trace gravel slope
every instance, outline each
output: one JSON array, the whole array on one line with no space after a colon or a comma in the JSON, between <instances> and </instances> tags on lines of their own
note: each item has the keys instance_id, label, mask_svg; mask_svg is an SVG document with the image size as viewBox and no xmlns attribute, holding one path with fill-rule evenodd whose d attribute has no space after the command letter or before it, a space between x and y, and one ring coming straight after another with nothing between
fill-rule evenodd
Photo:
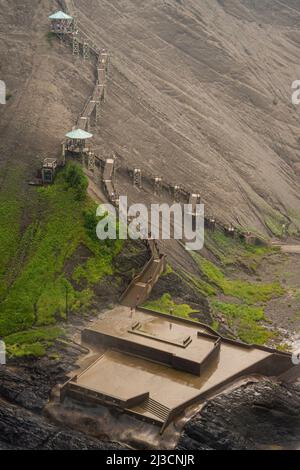
<instances>
[{"instance_id":1,"label":"gravel slope","mask_svg":"<svg viewBox=\"0 0 300 470\"><path fill-rule=\"evenodd\" d=\"M300 5L297 1L185 0L149 1L141 3L137 0L75 0L80 20L97 43L108 47L112 55L111 77L106 107L99 129L99 145L108 151L112 148L120 153L128 164L144 168L149 173L162 175L169 181L183 183L188 187L201 193L209 208L223 220L239 221L245 226L263 228L265 217L279 217L272 209L291 215L291 210L299 213L300 158L298 136L298 109L291 106L291 83L300 76L298 53L299 45Z\"/></svg>"}]
</instances>

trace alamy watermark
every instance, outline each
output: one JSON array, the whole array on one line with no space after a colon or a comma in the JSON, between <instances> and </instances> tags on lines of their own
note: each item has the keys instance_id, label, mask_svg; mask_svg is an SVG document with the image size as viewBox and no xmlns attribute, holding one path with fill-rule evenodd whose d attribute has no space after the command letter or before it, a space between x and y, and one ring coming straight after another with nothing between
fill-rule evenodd
<instances>
[{"instance_id":1,"label":"alamy watermark","mask_svg":"<svg viewBox=\"0 0 300 470\"><path fill-rule=\"evenodd\" d=\"M300 80L295 80L292 84L292 90L294 90L294 92L292 94L292 104L295 105L299 105L300 103Z\"/></svg>"},{"instance_id":2,"label":"alamy watermark","mask_svg":"<svg viewBox=\"0 0 300 470\"><path fill-rule=\"evenodd\" d=\"M111 204L104 204L99 206L97 210L97 216L101 218L96 228L97 236L100 240L105 240L109 239L114 240L119 239L124 240L130 238L134 240L140 239L145 240L150 239L171 240L171 239L183 241L187 250L193 251L197 251L202 249L204 245L204 204L183 204L175 203L171 206L167 204L152 204L149 208L143 204L134 204L128 207L128 201L127 196L120 196L118 210Z\"/></svg>"},{"instance_id":3,"label":"alamy watermark","mask_svg":"<svg viewBox=\"0 0 300 470\"><path fill-rule=\"evenodd\" d=\"M300 365L300 341L297 341L296 345L295 343L295 349L292 355L292 361L294 365Z\"/></svg>"},{"instance_id":4,"label":"alamy watermark","mask_svg":"<svg viewBox=\"0 0 300 470\"><path fill-rule=\"evenodd\" d=\"M4 342L0 340L0 366L6 364L6 346Z\"/></svg>"},{"instance_id":5,"label":"alamy watermark","mask_svg":"<svg viewBox=\"0 0 300 470\"><path fill-rule=\"evenodd\" d=\"M6 85L4 81L0 80L0 103L1 105L5 105L6 103L6 95L7 97L6 90Z\"/></svg>"}]
</instances>

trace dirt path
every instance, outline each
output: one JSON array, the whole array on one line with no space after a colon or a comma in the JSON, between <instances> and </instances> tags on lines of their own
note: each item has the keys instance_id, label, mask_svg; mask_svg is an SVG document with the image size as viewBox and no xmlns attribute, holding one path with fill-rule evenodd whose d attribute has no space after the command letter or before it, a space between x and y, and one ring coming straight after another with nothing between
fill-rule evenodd
<instances>
[{"instance_id":1,"label":"dirt path","mask_svg":"<svg viewBox=\"0 0 300 470\"><path fill-rule=\"evenodd\" d=\"M294 254L300 254L300 245L282 245L281 247L281 251L285 253Z\"/></svg>"},{"instance_id":2,"label":"dirt path","mask_svg":"<svg viewBox=\"0 0 300 470\"><path fill-rule=\"evenodd\" d=\"M280 248L280 249L283 253L290 254L300 254L300 243L295 242L291 243L283 243L279 241L276 240L276 241L271 242L272 246Z\"/></svg>"}]
</instances>

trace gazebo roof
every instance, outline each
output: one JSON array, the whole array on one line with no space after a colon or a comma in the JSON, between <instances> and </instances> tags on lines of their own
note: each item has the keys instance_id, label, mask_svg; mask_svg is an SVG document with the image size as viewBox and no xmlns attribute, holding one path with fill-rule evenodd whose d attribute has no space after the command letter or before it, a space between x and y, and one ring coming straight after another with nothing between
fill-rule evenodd
<instances>
[{"instance_id":1,"label":"gazebo roof","mask_svg":"<svg viewBox=\"0 0 300 470\"><path fill-rule=\"evenodd\" d=\"M49 19L52 20L72 20L73 18L74 17L70 16L62 11L57 11L57 12L49 16Z\"/></svg>"},{"instance_id":2,"label":"gazebo roof","mask_svg":"<svg viewBox=\"0 0 300 470\"><path fill-rule=\"evenodd\" d=\"M84 140L89 139L93 137L93 134L91 134L81 129L76 129L66 134L66 136L67 138L77 140Z\"/></svg>"}]
</instances>

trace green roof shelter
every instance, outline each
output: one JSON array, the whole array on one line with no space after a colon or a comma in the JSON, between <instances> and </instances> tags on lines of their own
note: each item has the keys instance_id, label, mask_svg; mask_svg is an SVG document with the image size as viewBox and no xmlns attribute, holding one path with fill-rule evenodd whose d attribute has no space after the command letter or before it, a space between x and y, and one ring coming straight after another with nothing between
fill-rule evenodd
<instances>
[{"instance_id":1,"label":"green roof shelter","mask_svg":"<svg viewBox=\"0 0 300 470\"><path fill-rule=\"evenodd\" d=\"M90 140L93 136L94 135L90 133L78 128L79 129L75 129L70 132L66 134L67 142L66 146L67 150L76 153L80 152L79 153L83 152L86 147L86 140Z\"/></svg>"},{"instance_id":2,"label":"green roof shelter","mask_svg":"<svg viewBox=\"0 0 300 470\"><path fill-rule=\"evenodd\" d=\"M87 132L81 129L75 129L70 132L66 134L66 137L72 140L85 140L89 139L93 137L93 134Z\"/></svg>"},{"instance_id":3,"label":"green roof shelter","mask_svg":"<svg viewBox=\"0 0 300 470\"><path fill-rule=\"evenodd\" d=\"M66 34L71 33L73 32L74 18L66 13L62 11L58 11L49 16L49 19L51 23L51 32L58 34Z\"/></svg>"}]
</instances>

